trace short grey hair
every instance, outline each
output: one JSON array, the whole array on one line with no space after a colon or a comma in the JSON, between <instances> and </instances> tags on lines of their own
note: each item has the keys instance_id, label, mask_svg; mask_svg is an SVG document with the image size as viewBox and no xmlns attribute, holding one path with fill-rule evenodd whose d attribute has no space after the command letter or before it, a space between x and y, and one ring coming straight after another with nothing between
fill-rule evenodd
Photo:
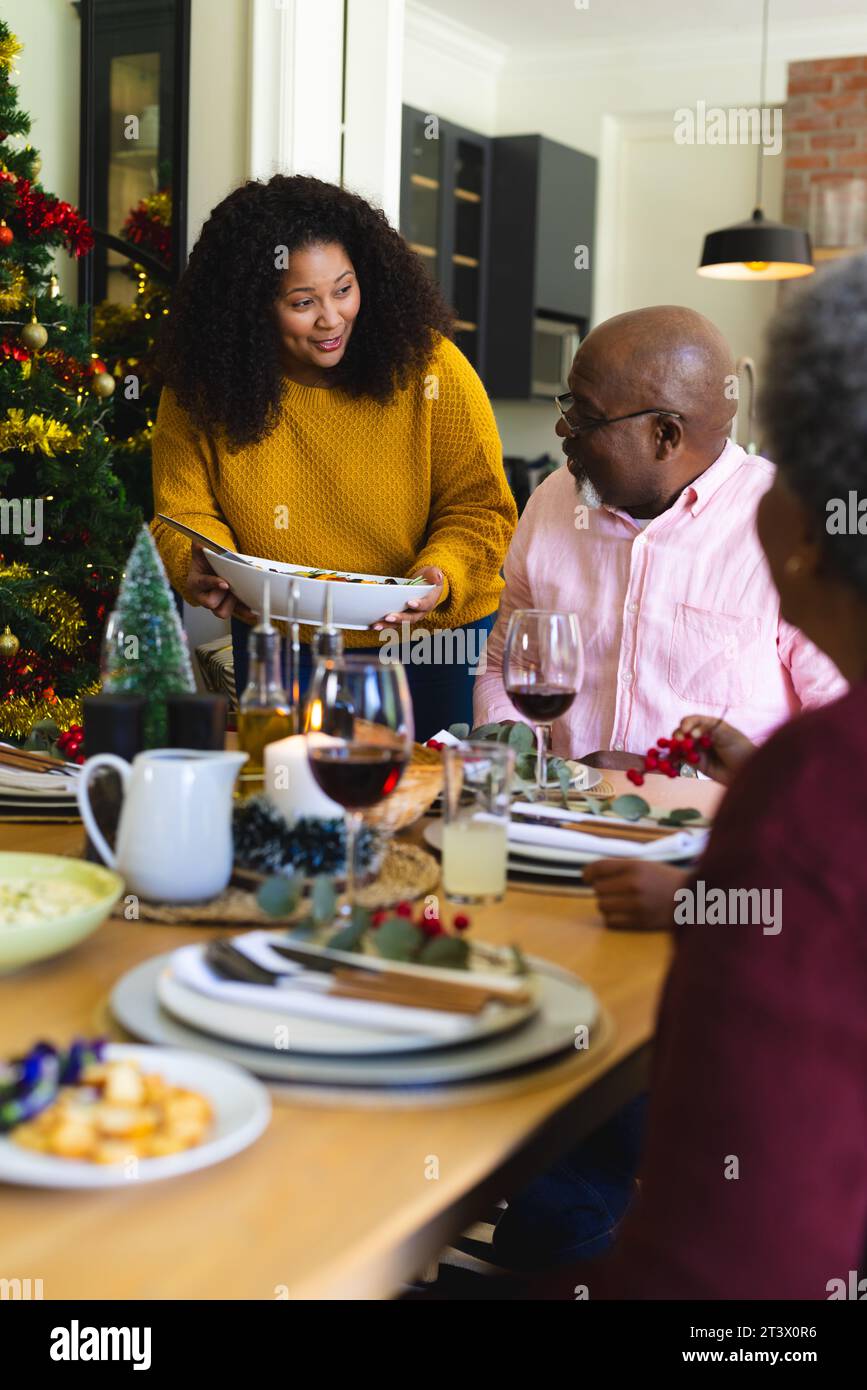
<instances>
[{"instance_id":1,"label":"short grey hair","mask_svg":"<svg viewBox=\"0 0 867 1390\"><path fill-rule=\"evenodd\" d=\"M767 335L760 413L768 445L767 454L778 467L786 483L811 512L830 567L842 579L867 595L867 536L828 534L828 502L836 497L847 501L851 490L867 498L867 255L861 254L824 270L790 291L786 302L771 321Z\"/></svg>"}]
</instances>

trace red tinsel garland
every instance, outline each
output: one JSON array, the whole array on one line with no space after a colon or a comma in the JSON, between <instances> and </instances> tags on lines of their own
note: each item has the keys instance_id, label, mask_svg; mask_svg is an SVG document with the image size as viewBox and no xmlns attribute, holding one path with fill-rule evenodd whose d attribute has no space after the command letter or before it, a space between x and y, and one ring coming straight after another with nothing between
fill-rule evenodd
<instances>
[{"instance_id":1,"label":"red tinsel garland","mask_svg":"<svg viewBox=\"0 0 867 1390\"><path fill-rule=\"evenodd\" d=\"M12 220L21 223L29 236L58 232L69 251L78 259L93 248L94 240L90 226L77 210L69 203L35 190L27 179L19 178L16 185L16 202L11 214Z\"/></svg>"},{"instance_id":2,"label":"red tinsel garland","mask_svg":"<svg viewBox=\"0 0 867 1390\"><path fill-rule=\"evenodd\" d=\"M53 696L52 676L48 663L34 651L22 648L13 658L0 658L0 693L5 698L42 696L47 693Z\"/></svg>"},{"instance_id":3,"label":"red tinsel garland","mask_svg":"<svg viewBox=\"0 0 867 1390\"><path fill-rule=\"evenodd\" d=\"M143 204L130 212L123 225L123 236L137 246L150 250L168 267L171 263L171 229L152 217Z\"/></svg>"}]
</instances>

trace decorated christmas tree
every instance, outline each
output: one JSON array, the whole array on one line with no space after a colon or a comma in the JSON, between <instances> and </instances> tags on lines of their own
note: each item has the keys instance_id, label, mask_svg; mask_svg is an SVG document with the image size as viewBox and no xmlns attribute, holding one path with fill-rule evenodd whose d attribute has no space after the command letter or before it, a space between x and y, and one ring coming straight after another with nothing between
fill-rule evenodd
<instances>
[{"instance_id":1,"label":"decorated christmas tree","mask_svg":"<svg viewBox=\"0 0 867 1390\"><path fill-rule=\"evenodd\" d=\"M133 260L125 269L136 288L131 305L105 301L95 307L93 327L94 345L118 384L114 415L107 428L115 444L115 468L130 498L149 519L153 511L151 480L151 436L158 406L160 388L155 363L155 345L160 328L169 310L171 287L167 278L158 278L149 264ZM141 200L129 213L119 231L122 239L158 260L168 273L172 264L171 237L172 201L167 187Z\"/></svg>"},{"instance_id":2,"label":"decorated christmas tree","mask_svg":"<svg viewBox=\"0 0 867 1390\"><path fill-rule=\"evenodd\" d=\"M166 697L170 694L194 690L195 686L186 639L168 579L149 529L142 527L126 565L125 574L106 634L103 677L105 691L141 694L147 698L143 738L147 747L165 746L166 740Z\"/></svg>"},{"instance_id":3,"label":"decorated christmas tree","mask_svg":"<svg viewBox=\"0 0 867 1390\"><path fill-rule=\"evenodd\" d=\"M0 21L0 739L24 740L37 720L52 718L61 730L81 721L81 696L98 688L101 631L121 577L123 561L140 521L113 469L112 446L104 428L113 408L114 380L91 349L85 309L75 309L62 302L53 270L53 256L59 249L77 258L91 251L94 236L76 209L46 192L38 181L40 157L26 141L31 121L21 108L9 73L20 47L6 24Z\"/></svg>"}]
</instances>

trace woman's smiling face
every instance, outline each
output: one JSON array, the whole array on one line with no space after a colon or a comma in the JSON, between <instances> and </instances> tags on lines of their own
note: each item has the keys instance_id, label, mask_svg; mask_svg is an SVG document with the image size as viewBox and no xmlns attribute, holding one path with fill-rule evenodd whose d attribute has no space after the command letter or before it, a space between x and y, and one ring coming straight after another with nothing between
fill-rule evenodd
<instances>
[{"instance_id":1,"label":"woman's smiling face","mask_svg":"<svg viewBox=\"0 0 867 1390\"><path fill-rule=\"evenodd\" d=\"M306 247L293 253L283 275L276 303L277 326L290 375L302 384L315 384L321 381L322 373L341 362L361 304L360 287L351 261L341 244L329 243Z\"/></svg>"}]
</instances>

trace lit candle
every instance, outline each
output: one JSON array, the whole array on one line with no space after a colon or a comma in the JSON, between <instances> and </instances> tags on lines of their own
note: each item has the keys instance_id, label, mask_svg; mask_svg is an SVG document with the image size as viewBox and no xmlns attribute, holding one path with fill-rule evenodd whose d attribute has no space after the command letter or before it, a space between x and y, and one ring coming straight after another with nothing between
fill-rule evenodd
<instances>
[{"instance_id":1,"label":"lit candle","mask_svg":"<svg viewBox=\"0 0 867 1390\"><path fill-rule=\"evenodd\" d=\"M304 735L293 735L266 745L264 751L264 784L266 797L281 813L290 826L303 817L322 819L343 818L344 808L323 794L314 778L308 762L310 746L318 747L335 744L341 741L321 733L315 732Z\"/></svg>"}]
</instances>

